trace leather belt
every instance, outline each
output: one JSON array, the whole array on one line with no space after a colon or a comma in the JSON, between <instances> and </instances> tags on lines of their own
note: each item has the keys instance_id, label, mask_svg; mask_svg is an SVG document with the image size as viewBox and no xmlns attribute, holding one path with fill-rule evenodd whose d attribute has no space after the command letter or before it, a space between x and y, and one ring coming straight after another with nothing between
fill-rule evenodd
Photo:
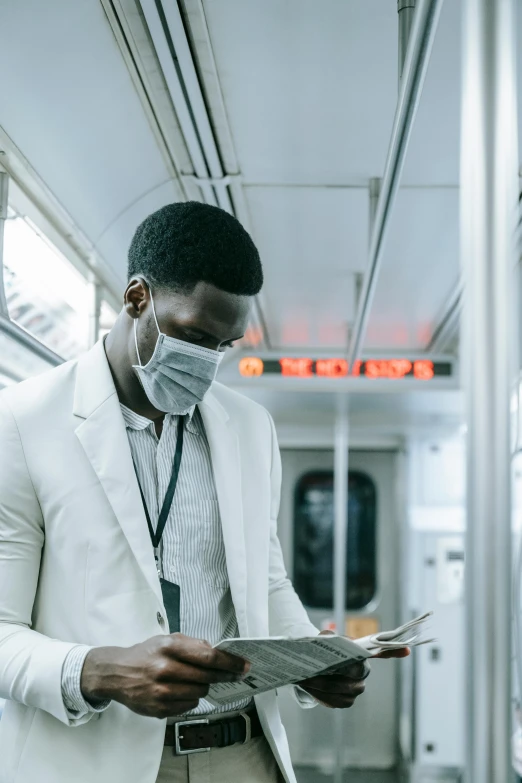
<instances>
[{"instance_id":1,"label":"leather belt","mask_svg":"<svg viewBox=\"0 0 522 783\"><path fill-rule=\"evenodd\" d=\"M182 755L207 751L213 748L222 748L238 743L248 742L250 738L261 736L263 733L257 712L255 710L242 713L235 717L219 719L201 719L186 721L181 721L166 727L164 746L173 746L173 754Z\"/></svg>"}]
</instances>

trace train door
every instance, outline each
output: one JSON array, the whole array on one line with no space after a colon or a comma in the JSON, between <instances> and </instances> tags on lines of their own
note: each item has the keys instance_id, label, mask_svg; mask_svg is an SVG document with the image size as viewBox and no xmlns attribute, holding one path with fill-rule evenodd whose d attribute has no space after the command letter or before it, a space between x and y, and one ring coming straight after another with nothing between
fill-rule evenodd
<instances>
[{"instance_id":1,"label":"train door","mask_svg":"<svg viewBox=\"0 0 522 783\"><path fill-rule=\"evenodd\" d=\"M363 635L367 629L393 627L398 618L398 539L396 513L396 452L351 451L349 457L349 515L347 557L347 604L345 632L353 636ZM333 452L325 450L282 450L283 482L279 523L280 535L288 571L312 621L319 627L326 627L333 615ZM384 770L394 767L398 759L398 661L376 661L364 695L353 709L344 712L346 744L343 764L347 767ZM303 711L288 692L281 696L283 718L288 732L294 764L331 770L335 755L333 743L334 732L333 711L321 707Z\"/></svg>"}]
</instances>

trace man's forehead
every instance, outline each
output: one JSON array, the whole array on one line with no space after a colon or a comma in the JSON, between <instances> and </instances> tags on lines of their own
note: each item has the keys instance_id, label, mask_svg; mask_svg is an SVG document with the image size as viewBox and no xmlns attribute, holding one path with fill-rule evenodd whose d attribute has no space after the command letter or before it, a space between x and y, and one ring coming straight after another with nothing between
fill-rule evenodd
<instances>
[{"instance_id":1,"label":"man's forehead","mask_svg":"<svg viewBox=\"0 0 522 783\"><path fill-rule=\"evenodd\" d=\"M250 314L251 302L251 297L237 295L222 291L208 284L198 284L191 293L174 292L166 297L165 305L171 316L178 321L190 322L211 334L215 333L216 328L233 328L244 324L245 328Z\"/></svg>"}]
</instances>

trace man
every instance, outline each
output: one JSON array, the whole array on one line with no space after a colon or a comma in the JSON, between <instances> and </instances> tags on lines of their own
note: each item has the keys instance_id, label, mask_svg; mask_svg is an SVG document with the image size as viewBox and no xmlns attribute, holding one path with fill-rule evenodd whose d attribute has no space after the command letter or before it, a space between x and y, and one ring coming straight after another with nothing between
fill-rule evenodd
<instances>
[{"instance_id":1,"label":"man","mask_svg":"<svg viewBox=\"0 0 522 783\"><path fill-rule=\"evenodd\" d=\"M210 684L244 677L249 663L211 648L223 638L275 634L294 636L317 634L286 576L276 530L281 472L274 426L265 409L213 381L224 350L245 333L252 299L262 286L261 262L251 238L234 218L219 209L197 203L169 205L148 217L136 232L130 248L128 278L122 310L106 340L78 359L0 394L0 694L9 700L0 726L0 783L149 783L295 780L274 691L218 710L205 699ZM364 688L359 664L344 676L317 677L295 693L305 707L318 701L330 707L349 707Z\"/></svg>"}]
</instances>

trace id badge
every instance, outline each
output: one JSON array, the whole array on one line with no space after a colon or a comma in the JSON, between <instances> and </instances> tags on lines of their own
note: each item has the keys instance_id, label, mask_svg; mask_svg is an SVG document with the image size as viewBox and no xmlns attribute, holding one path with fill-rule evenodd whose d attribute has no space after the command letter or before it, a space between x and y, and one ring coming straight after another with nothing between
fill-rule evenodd
<instances>
[{"instance_id":1,"label":"id badge","mask_svg":"<svg viewBox=\"0 0 522 783\"><path fill-rule=\"evenodd\" d=\"M167 616L170 633L175 633L180 632L180 587L176 584L167 580L160 578L163 601Z\"/></svg>"}]
</instances>

